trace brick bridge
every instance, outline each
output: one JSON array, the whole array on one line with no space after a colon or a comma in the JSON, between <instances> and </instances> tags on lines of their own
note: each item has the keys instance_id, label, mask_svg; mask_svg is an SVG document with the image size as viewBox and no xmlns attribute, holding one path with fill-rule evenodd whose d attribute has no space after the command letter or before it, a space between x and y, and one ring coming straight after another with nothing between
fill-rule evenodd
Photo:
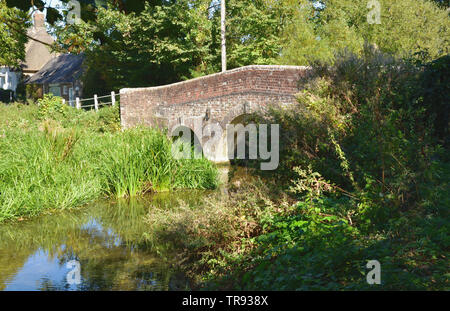
<instances>
[{"instance_id":1,"label":"brick bridge","mask_svg":"<svg viewBox=\"0 0 450 311\"><path fill-rule=\"evenodd\" d=\"M208 124L219 124L224 131L218 149L214 151L213 161L218 162L228 161L226 142L226 125L234 122L244 115L259 111L264 111L268 105L288 105L295 102L295 95L299 90L299 80L303 78L308 71L308 67L288 66L252 65L173 84L158 87L123 89L120 92L120 111L122 128L129 128L137 125L156 126L168 128L170 132L180 127L186 127L192 130L196 137L202 137L201 145L209 138L204 136L203 128Z\"/></svg>"}]
</instances>

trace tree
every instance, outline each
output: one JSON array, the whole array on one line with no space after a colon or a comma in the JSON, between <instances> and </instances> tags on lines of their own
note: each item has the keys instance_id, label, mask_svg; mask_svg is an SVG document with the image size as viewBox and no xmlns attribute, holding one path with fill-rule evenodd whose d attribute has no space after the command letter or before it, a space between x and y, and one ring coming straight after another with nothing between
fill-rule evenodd
<instances>
[{"instance_id":1,"label":"tree","mask_svg":"<svg viewBox=\"0 0 450 311\"><path fill-rule=\"evenodd\" d=\"M27 27L30 25L28 17L23 11L13 8L9 8L3 0L0 0L0 66L18 67L21 60L24 60L25 56L25 45L27 41L26 32Z\"/></svg>"},{"instance_id":2,"label":"tree","mask_svg":"<svg viewBox=\"0 0 450 311\"><path fill-rule=\"evenodd\" d=\"M61 26L57 29L58 41L63 47L72 52L85 52L87 69L85 78L87 95L91 92L107 92L124 87L133 87L157 85L174 82L191 76L191 71L205 65L209 56L209 44L208 40L210 25L208 19L208 1L193 2L184 0L170 2L162 1L145 2L142 12L125 12L112 2L105 8L101 7L97 9L95 21L86 21L79 24Z\"/></svg>"},{"instance_id":3,"label":"tree","mask_svg":"<svg viewBox=\"0 0 450 311\"><path fill-rule=\"evenodd\" d=\"M286 29L284 37L282 62L290 64L308 64L318 59L331 61L336 53L345 49L355 53L361 54L366 43L375 44L381 51L404 57L410 57L419 54L425 60L435 59L449 53L450 23L448 12L432 2L423 0L379 0L380 6L380 24L368 22L368 13L375 8L368 8L367 0L327 0L323 6L314 6L310 1L302 0L296 11L291 23Z\"/></svg>"},{"instance_id":4,"label":"tree","mask_svg":"<svg viewBox=\"0 0 450 311\"><path fill-rule=\"evenodd\" d=\"M220 7L212 0L174 0L170 1L146 1L141 11L126 11L113 1L109 2L107 6L98 8L95 13L95 19L85 21L79 24L65 25L58 28L56 32L60 45L74 53L85 52L87 56L86 90L97 91L101 85L103 92L124 87L136 87L166 84L202 75L220 71L221 60L220 35ZM229 68L252 64L267 64L274 63L280 52L280 38L288 13L283 5L286 0L276 2L241 0L228 0L227 41Z\"/></svg>"},{"instance_id":5,"label":"tree","mask_svg":"<svg viewBox=\"0 0 450 311\"><path fill-rule=\"evenodd\" d=\"M281 36L287 23L292 16L293 9L292 4L296 1L286 0L273 1L265 0L227 0L227 26L227 61L229 69L252 64L271 64L275 63L280 54ZM213 26L211 35L212 53L214 60L210 71L218 72L220 68L215 64L220 64L220 22L220 15L218 10L213 12L212 23Z\"/></svg>"}]
</instances>

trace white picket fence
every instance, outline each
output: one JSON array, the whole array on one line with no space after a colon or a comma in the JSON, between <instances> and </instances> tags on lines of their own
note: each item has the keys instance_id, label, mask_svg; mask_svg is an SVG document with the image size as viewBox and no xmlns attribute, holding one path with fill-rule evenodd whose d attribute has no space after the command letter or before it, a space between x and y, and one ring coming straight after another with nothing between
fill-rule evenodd
<instances>
[{"instance_id":1,"label":"white picket fence","mask_svg":"<svg viewBox=\"0 0 450 311\"><path fill-rule=\"evenodd\" d=\"M76 108L76 109L87 108L91 108L93 107L97 112L99 109L99 107L109 105L115 106L116 102L116 98L117 94L113 91L110 95L100 96L94 95L94 97L93 98L81 99L77 97L75 101L75 106L73 100L69 101L69 105ZM112 100L108 102L100 102L99 100L105 98L109 98ZM92 101L93 99L94 103L92 104L86 105L82 105L82 102ZM62 99L63 103L64 105L65 103L65 99Z\"/></svg>"}]
</instances>

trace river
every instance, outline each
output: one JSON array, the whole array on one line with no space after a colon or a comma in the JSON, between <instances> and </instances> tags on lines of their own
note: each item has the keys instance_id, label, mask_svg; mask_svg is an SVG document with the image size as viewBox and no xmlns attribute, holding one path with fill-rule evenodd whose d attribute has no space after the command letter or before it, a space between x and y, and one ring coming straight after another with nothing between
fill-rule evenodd
<instances>
[{"instance_id":1,"label":"river","mask_svg":"<svg viewBox=\"0 0 450 311\"><path fill-rule=\"evenodd\" d=\"M199 205L207 195L225 195L228 178L228 167L221 167L222 187L215 191L180 191L160 193L132 199L104 199L75 210L52 213L34 218L26 221L0 224L0 290L8 291L21 290L32 291L103 290L190 290L188 279L170 263L170 258L155 251L146 238L146 234L150 229L144 218L150 208L176 208L181 200L194 207Z\"/></svg>"}]
</instances>

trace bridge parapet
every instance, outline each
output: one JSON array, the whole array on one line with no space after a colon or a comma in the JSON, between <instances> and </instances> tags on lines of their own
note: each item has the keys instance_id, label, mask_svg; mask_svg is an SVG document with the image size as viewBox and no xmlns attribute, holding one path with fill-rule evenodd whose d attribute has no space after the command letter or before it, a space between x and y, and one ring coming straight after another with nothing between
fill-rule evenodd
<instances>
[{"instance_id":1,"label":"bridge parapet","mask_svg":"<svg viewBox=\"0 0 450 311\"><path fill-rule=\"evenodd\" d=\"M299 82L308 74L310 67L286 66L253 65L239 68L186 81L163 86L144 88L124 89L120 90L120 107L122 128L127 128L139 125L166 127L171 133L187 126L196 136L202 146L214 136L205 136L207 126L220 125L222 135L213 150L208 152L214 156L211 160L217 162L225 162L229 159L226 127L240 116L258 111L264 111L268 105L289 105L296 102L295 95L300 91Z\"/></svg>"},{"instance_id":2,"label":"bridge parapet","mask_svg":"<svg viewBox=\"0 0 450 311\"><path fill-rule=\"evenodd\" d=\"M298 81L302 79L309 68L297 66L252 65L181 82L163 86L143 88L124 89L120 90L122 127L126 128L142 124L151 126L158 125L168 126L182 119L186 119L202 117L209 113L209 117L224 124L240 114L257 110L263 108L269 104L286 104L295 101L294 95L299 91Z\"/></svg>"}]
</instances>

